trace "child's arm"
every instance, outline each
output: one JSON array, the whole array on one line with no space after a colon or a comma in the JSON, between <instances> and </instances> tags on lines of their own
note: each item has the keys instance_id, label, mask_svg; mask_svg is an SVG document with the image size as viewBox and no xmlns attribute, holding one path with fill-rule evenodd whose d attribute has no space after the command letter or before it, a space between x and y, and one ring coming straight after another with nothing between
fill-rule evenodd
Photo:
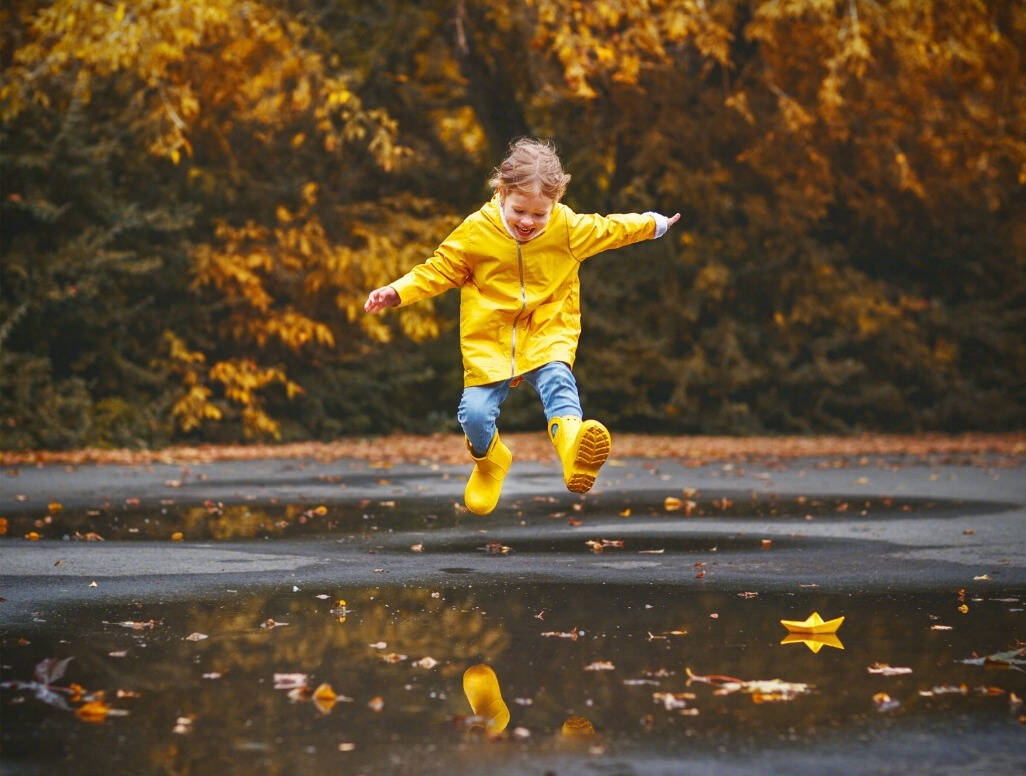
<instances>
[{"instance_id":1,"label":"child's arm","mask_svg":"<svg viewBox=\"0 0 1026 776\"><path fill-rule=\"evenodd\" d=\"M404 306L439 294L449 289L463 285L471 273L464 257L464 247L467 240L467 220L447 237L430 258L387 286L377 288L369 293L364 306L366 312L375 313L389 307Z\"/></svg>"},{"instance_id":2,"label":"child's arm","mask_svg":"<svg viewBox=\"0 0 1026 776\"><path fill-rule=\"evenodd\" d=\"M571 211L569 215L570 247L573 254L579 261L607 250L620 247L647 239L652 239L660 237L681 218L679 212L670 217L653 212L626 214L614 214L606 216L595 214L576 214Z\"/></svg>"}]
</instances>

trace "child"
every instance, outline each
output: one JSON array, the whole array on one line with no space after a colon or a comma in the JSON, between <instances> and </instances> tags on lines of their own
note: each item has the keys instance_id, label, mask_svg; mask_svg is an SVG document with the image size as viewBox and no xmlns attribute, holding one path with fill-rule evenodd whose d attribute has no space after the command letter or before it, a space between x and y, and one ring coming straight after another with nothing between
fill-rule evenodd
<instances>
[{"instance_id":1,"label":"child","mask_svg":"<svg viewBox=\"0 0 1026 776\"><path fill-rule=\"evenodd\" d=\"M681 217L679 213L669 218L659 214L580 215L559 203L570 179L551 145L527 137L511 143L510 152L489 182L496 193L489 202L465 219L424 262L393 283L371 291L364 305L367 313L410 304L458 286L461 290L460 335L465 387L457 414L475 465L465 489L465 504L474 514L488 514L495 508L513 456L500 439L496 426L499 409L510 388L525 380L538 391L547 419L548 433L561 459L566 487L572 492L587 493L611 450L609 431L596 420L584 420L572 368L581 331L578 270L583 260L603 251L662 235Z\"/></svg>"}]
</instances>

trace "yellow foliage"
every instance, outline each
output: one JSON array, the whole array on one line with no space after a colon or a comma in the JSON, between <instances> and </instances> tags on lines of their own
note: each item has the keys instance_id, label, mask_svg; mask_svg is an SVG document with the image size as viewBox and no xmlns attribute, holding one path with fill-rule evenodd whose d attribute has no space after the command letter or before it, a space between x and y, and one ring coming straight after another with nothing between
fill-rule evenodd
<instances>
[{"instance_id":1,"label":"yellow foliage","mask_svg":"<svg viewBox=\"0 0 1026 776\"><path fill-rule=\"evenodd\" d=\"M220 420L222 416L220 409L210 402L211 390L204 386L194 385L172 406L172 414L181 429L187 432L198 428L206 420Z\"/></svg>"},{"instance_id":2,"label":"yellow foliage","mask_svg":"<svg viewBox=\"0 0 1026 776\"><path fill-rule=\"evenodd\" d=\"M604 0L586 3L569 3L564 0L530 0L537 17L533 47L552 51L562 66L569 94L582 99L592 99L598 95L593 85L605 80L626 85L638 85L646 66L666 67L669 47L690 43L704 56L722 65L728 64L733 10L730 3L708 3L703 0Z\"/></svg>"}]
</instances>

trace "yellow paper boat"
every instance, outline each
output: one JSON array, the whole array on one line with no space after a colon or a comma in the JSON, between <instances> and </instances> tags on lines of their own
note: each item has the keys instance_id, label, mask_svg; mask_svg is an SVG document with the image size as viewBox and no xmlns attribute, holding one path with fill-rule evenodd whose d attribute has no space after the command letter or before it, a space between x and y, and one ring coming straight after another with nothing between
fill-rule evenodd
<instances>
[{"instance_id":1,"label":"yellow paper boat","mask_svg":"<svg viewBox=\"0 0 1026 776\"><path fill-rule=\"evenodd\" d=\"M835 633L844 621L844 616L826 621L825 622L817 612L813 612L808 618L803 621L785 620L780 620L781 624L790 632L795 633L802 633L825 634Z\"/></svg>"},{"instance_id":2,"label":"yellow paper boat","mask_svg":"<svg viewBox=\"0 0 1026 776\"><path fill-rule=\"evenodd\" d=\"M779 644L785 644L802 643L814 653L818 653L824 645L843 650L844 648L843 644L835 634L831 633L824 634L802 633L789 633Z\"/></svg>"}]
</instances>

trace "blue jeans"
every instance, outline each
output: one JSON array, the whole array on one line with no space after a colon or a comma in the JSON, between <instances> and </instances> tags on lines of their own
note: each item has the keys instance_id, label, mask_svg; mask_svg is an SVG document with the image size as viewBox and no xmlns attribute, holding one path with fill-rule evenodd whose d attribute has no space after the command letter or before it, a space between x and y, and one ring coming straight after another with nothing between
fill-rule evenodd
<instances>
[{"instance_id":1,"label":"blue jeans","mask_svg":"<svg viewBox=\"0 0 1026 776\"><path fill-rule=\"evenodd\" d=\"M478 458L485 454L496 431L496 421L500 412L500 406L507 396L512 380L506 380L494 383L465 388L459 406L457 418L473 448L474 453ZM579 418L583 416L576 381L570 368L565 362L555 361L523 374L522 379L531 384L537 392L542 402L547 422L557 417L574 416Z\"/></svg>"}]
</instances>

